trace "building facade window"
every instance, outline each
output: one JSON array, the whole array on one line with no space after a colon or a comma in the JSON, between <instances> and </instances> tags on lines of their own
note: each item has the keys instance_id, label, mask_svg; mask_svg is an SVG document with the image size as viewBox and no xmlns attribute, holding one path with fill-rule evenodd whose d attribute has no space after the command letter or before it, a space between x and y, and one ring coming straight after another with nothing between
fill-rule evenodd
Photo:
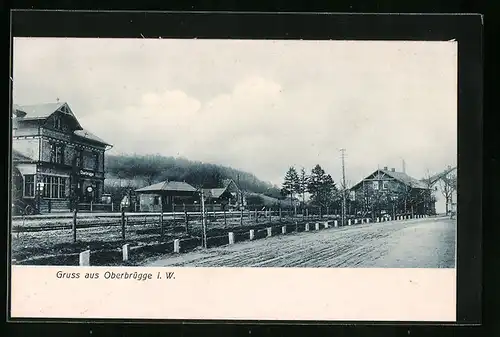
<instances>
[{"instance_id":1,"label":"building facade window","mask_svg":"<svg viewBox=\"0 0 500 337\"><path fill-rule=\"evenodd\" d=\"M382 185L382 189L385 190L387 190L389 185L388 182L389 181L383 181Z\"/></svg>"},{"instance_id":2,"label":"building facade window","mask_svg":"<svg viewBox=\"0 0 500 337\"><path fill-rule=\"evenodd\" d=\"M67 177L45 176L44 175L43 180L44 186L42 195L47 198L60 199L66 198L66 183Z\"/></svg>"},{"instance_id":3,"label":"building facade window","mask_svg":"<svg viewBox=\"0 0 500 337\"><path fill-rule=\"evenodd\" d=\"M63 160L64 148L62 144L55 143L51 143L53 144L50 144L50 162L52 163L56 163L60 164L64 162Z\"/></svg>"},{"instance_id":4,"label":"building facade window","mask_svg":"<svg viewBox=\"0 0 500 337\"><path fill-rule=\"evenodd\" d=\"M379 188L379 181L373 181L373 188L374 190L378 190Z\"/></svg>"},{"instance_id":5,"label":"building facade window","mask_svg":"<svg viewBox=\"0 0 500 337\"><path fill-rule=\"evenodd\" d=\"M34 197L35 195L35 175L25 175L24 178L24 187L23 189L24 193L24 197Z\"/></svg>"},{"instance_id":6,"label":"building facade window","mask_svg":"<svg viewBox=\"0 0 500 337\"><path fill-rule=\"evenodd\" d=\"M77 148L76 150L75 148L75 165L77 168L81 168L82 166L83 153L82 150Z\"/></svg>"},{"instance_id":7,"label":"building facade window","mask_svg":"<svg viewBox=\"0 0 500 337\"><path fill-rule=\"evenodd\" d=\"M94 158L94 171L99 171L99 154L98 152L94 152L93 156Z\"/></svg>"}]
</instances>

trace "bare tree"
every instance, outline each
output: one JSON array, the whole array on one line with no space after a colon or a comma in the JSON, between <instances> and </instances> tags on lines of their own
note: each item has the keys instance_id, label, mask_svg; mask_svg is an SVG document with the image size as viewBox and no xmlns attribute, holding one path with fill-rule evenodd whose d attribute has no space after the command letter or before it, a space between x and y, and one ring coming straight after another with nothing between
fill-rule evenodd
<instances>
[{"instance_id":1,"label":"bare tree","mask_svg":"<svg viewBox=\"0 0 500 337\"><path fill-rule=\"evenodd\" d=\"M448 174L448 175L441 177L440 184L440 189L445 199L446 206L445 204L446 215L447 214L448 214L450 210L450 206L452 203L453 193L456 191L457 187L457 176L454 174Z\"/></svg>"}]
</instances>

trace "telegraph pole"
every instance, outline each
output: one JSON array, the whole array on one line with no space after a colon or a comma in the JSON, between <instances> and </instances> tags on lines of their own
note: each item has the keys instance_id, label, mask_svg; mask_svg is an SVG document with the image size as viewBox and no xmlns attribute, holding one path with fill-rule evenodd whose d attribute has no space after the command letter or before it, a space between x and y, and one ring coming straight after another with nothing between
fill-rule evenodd
<instances>
[{"instance_id":1,"label":"telegraph pole","mask_svg":"<svg viewBox=\"0 0 500 337\"><path fill-rule=\"evenodd\" d=\"M342 194L342 225L345 225L346 211L346 190L345 171L345 160L344 162L345 154L345 149L341 148L343 149L340 149L342 162L342 185L343 189Z\"/></svg>"},{"instance_id":2,"label":"telegraph pole","mask_svg":"<svg viewBox=\"0 0 500 337\"><path fill-rule=\"evenodd\" d=\"M204 189L200 188L201 199L202 213L202 227L203 233L202 240L202 244L204 248L207 248L206 224L205 211L204 195L203 190Z\"/></svg>"}]
</instances>

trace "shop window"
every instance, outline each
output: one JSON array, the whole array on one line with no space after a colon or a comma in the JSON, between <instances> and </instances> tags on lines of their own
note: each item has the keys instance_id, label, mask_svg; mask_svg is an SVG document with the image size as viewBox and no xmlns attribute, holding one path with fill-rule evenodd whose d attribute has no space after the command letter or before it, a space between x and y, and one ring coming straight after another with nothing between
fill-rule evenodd
<instances>
[{"instance_id":1,"label":"shop window","mask_svg":"<svg viewBox=\"0 0 500 337\"><path fill-rule=\"evenodd\" d=\"M25 175L24 178L24 197L34 197L35 193L35 175Z\"/></svg>"},{"instance_id":2,"label":"shop window","mask_svg":"<svg viewBox=\"0 0 500 337\"><path fill-rule=\"evenodd\" d=\"M66 196L66 178L60 177L59 178L59 192L58 197L61 198L65 198Z\"/></svg>"},{"instance_id":3,"label":"shop window","mask_svg":"<svg viewBox=\"0 0 500 337\"><path fill-rule=\"evenodd\" d=\"M43 180L44 186L42 195L47 198L60 199L66 198L66 189L67 181L66 183L67 177L45 176L44 175Z\"/></svg>"}]
</instances>

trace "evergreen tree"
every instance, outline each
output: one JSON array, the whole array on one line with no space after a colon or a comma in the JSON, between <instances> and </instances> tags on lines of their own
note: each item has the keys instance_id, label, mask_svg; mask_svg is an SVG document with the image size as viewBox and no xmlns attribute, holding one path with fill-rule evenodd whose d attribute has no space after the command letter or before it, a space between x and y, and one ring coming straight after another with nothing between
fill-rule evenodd
<instances>
[{"instance_id":1,"label":"evergreen tree","mask_svg":"<svg viewBox=\"0 0 500 337\"><path fill-rule=\"evenodd\" d=\"M311 195L311 199L312 203L316 205L321 207L325 207L331 204L337 198L338 191L334 182L333 178L322 169L320 165L316 165L312 170L308 182L308 191Z\"/></svg>"},{"instance_id":2,"label":"evergreen tree","mask_svg":"<svg viewBox=\"0 0 500 337\"><path fill-rule=\"evenodd\" d=\"M302 168L300 172L299 179L298 189L298 193L300 193L302 197L302 202L304 206L305 204L305 193L307 192L308 182L308 177L304 168Z\"/></svg>"},{"instance_id":3,"label":"evergreen tree","mask_svg":"<svg viewBox=\"0 0 500 337\"><path fill-rule=\"evenodd\" d=\"M290 197L291 206L293 207L293 195L299 191L299 177L295 168L294 167L290 167L286 173L284 179L284 181L282 187L282 194Z\"/></svg>"}]
</instances>

